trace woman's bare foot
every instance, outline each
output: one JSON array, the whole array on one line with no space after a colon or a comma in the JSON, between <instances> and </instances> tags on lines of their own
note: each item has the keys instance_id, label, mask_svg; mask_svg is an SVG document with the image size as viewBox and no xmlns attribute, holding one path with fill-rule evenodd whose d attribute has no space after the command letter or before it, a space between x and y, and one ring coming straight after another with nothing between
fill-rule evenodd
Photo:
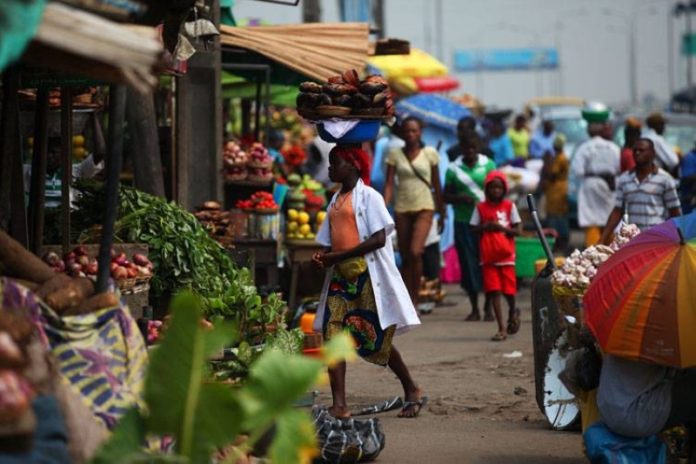
<instances>
[{"instance_id":1,"label":"woman's bare foot","mask_svg":"<svg viewBox=\"0 0 696 464\"><path fill-rule=\"evenodd\" d=\"M424 395L421 389L416 389L407 393L406 391L404 404L398 417L403 418L414 418L418 416L421 410L427 403L428 397Z\"/></svg>"},{"instance_id":2,"label":"woman's bare foot","mask_svg":"<svg viewBox=\"0 0 696 464\"><path fill-rule=\"evenodd\" d=\"M341 407L337 406L334 405L329 408L328 411L331 416L335 418L343 419L350 418L351 416L350 410L346 407L345 406Z\"/></svg>"}]
</instances>

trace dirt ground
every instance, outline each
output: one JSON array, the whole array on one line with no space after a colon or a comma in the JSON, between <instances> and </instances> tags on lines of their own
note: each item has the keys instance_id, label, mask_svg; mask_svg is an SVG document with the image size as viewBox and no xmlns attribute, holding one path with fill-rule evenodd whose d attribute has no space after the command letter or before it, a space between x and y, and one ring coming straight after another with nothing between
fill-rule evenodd
<instances>
[{"instance_id":1,"label":"dirt ground","mask_svg":"<svg viewBox=\"0 0 696 464\"><path fill-rule=\"evenodd\" d=\"M519 463L540 464L561 463L565 464L584 463L581 438L579 432L558 432L550 430L536 405L534 396L533 359L529 287L523 287L518 294L518 305L522 310L522 326L520 332L506 341L497 343L489 340L496 330L494 322L464 322L470 304L458 286L448 286L447 306L436 308L433 313L422 317L422 326L396 339L396 343L413 375L431 401L417 419L398 419L396 410L378 414L386 436L386 446L376 462L405 464L428 463ZM347 387L349 404L353 410L403 393L396 377L389 371L358 360L348 365ZM321 389L318 403L330 405L330 390L328 386ZM508 359L502 355L520 350L522 357Z\"/></svg>"}]
</instances>

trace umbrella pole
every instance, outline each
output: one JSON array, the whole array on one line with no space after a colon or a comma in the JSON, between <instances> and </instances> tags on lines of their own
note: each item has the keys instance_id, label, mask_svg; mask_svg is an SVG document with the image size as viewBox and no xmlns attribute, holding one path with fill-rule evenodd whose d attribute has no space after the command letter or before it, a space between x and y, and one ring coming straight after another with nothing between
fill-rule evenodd
<instances>
[{"instance_id":1,"label":"umbrella pole","mask_svg":"<svg viewBox=\"0 0 696 464\"><path fill-rule=\"evenodd\" d=\"M101 293L107 291L110 272L110 265L111 257L110 253L113 242L114 228L118 207L119 179L122 163L123 140L126 100L126 88L122 85L114 85L110 87L109 98L109 117L107 157L105 161L106 165L106 193L105 216L102 228L98 261L98 275L96 287L96 293Z\"/></svg>"},{"instance_id":2,"label":"umbrella pole","mask_svg":"<svg viewBox=\"0 0 696 464\"><path fill-rule=\"evenodd\" d=\"M532 194L527 194L527 202L534 224L536 231L538 237L541 242L542 246L547 257L547 266L550 265L551 269L556 269L555 261L552 253L545 236L543 232L542 226L540 222L536 205L534 198Z\"/></svg>"}]
</instances>

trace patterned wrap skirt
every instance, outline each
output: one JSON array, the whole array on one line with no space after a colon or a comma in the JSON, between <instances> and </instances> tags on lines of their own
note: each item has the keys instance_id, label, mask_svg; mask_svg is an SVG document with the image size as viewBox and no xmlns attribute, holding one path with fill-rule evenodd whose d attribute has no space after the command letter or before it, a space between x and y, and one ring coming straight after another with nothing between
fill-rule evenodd
<instances>
[{"instance_id":1,"label":"patterned wrap skirt","mask_svg":"<svg viewBox=\"0 0 696 464\"><path fill-rule=\"evenodd\" d=\"M368 362L382 366L387 366L390 355L395 326L391 326L386 329L382 329L379 319L372 285L368 269L351 279L344 277L336 265L333 272L327 296L327 304L323 324L323 334L325 339L329 340L336 334L348 331L355 341L358 354Z\"/></svg>"}]
</instances>

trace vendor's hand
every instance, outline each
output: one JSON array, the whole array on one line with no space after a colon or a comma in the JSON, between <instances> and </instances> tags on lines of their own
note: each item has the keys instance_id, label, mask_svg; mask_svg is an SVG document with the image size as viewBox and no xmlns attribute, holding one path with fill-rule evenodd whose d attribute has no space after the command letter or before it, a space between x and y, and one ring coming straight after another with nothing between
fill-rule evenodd
<instances>
[{"instance_id":1,"label":"vendor's hand","mask_svg":"<svg viewBox=\"0 0 696 464\"><path fill-rule=\"evenodd\" d=\"M342 261L343 258L341 253L333 252L328 252L324 253L320 253L318 259L322 267L327 268L332 266Z\"/></svg>"}]
</instances>

